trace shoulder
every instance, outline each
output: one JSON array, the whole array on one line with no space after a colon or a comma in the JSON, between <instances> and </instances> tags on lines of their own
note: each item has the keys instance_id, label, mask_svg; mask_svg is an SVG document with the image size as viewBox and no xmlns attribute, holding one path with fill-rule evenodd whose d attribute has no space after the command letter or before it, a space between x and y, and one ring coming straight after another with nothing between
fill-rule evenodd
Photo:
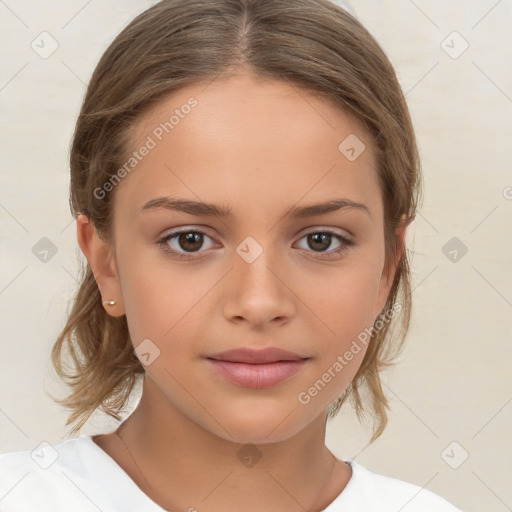
<instances>
[{"instance_id":1,"label":"shoulder","mask_svg":"<svg viewBox=\"0 0 512 512\"><path fill-rule=\"evenodd\" d=\"M152 511L159 512L164 510L148 498L134 483L121 467L95 443L91 436L81 434L78 438L66 440L54 445L44 442L31 451L19 451L0 454L0 512L66 512L70 510L74 512L88 512L100 510L125 512Z\"/></svg>"},{"instance_id":2,"label":"shoulder","mask_svg":"<svg viewBox=\"0 0 512 512\"><path fill-rule=\"evenodd\" d=\"M89 440L88 436L81 436L76 439L70 439L55 445L44 442L33 450L17 451L0 454L0 511L5 512L21 512L37 510L43 512L50 511L65 510L72 501L76 511L91 510L91 503L86 496L92 491L87 486L88 473L90 469L88 462L88 450Z\"/></svg>"},{"instance_id":3,"label":"shoulder","mask_svg":"<svg viewBox=\"0 0 512 512\"><path fill-rule=\"evenodd\" d=\"M365 512L394 512L398 510L405 512L463 512L450 502L429 490L405 481L375 473L350 459L348 462L352 468L353 473L349 482L339 497L327 508L325 512L336 512L339 504L339 511L365 510Z\"/></svg>"}]
</instances>

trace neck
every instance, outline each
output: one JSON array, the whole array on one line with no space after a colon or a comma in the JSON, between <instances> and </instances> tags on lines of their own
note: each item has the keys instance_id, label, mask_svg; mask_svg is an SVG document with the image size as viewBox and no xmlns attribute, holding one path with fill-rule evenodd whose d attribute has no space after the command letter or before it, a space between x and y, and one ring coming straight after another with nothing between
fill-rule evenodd
<instances>
[{"instance_id":1,"label":"neck","mask_svg":"<svg viewBox=\"0 0 512 512\"><path fill-rule=\"evenodd\" d=\"M302 431L285 440L269 443L238 443L222 438L203 428L169 402L155 383L146 375L142 397L135 411L116 432L134 464L124 468L137 484L151 499L165 508L175 511L183 510L218 511L244 510L248 512L265 510L269 512L286 510L309 511L322 510L337 497L350 478L350 468L333 456L324 444L327 413L317 418Z\"/></svg>"}]
</instances>

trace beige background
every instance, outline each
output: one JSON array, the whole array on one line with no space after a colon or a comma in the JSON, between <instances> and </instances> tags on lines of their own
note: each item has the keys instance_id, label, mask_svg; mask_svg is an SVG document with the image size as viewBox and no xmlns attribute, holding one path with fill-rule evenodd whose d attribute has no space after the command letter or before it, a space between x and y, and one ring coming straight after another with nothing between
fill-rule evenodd
<instances>
[{"instance_id":1,"label":"beige background","mask_svg":"<svg viewBox=\"0 0 512 512\"><path fill-rule=\"evenodd\" d=\"M413 253L414 314L406 348L399 364L383 378L392 408L389 425L382 437L365 449L371 430L360 426L349 409L328 424L327 445L339 458L352 458L376 472L413 482L445 497L466 511L512 511L511 370L512 340L512 242L512 166L510 158L512 131L512 2L508 0L439 1L429 0L352 0L353 11L383 46L397 70L417 129L425 176L425 203L408 237ZM69 298L74 290L79 251L68 205L68 146L87 80L104 49L127 22L154 2L139 0L86 1L82 0L10 0L0 3L2 61L0 83L2 166L2 185L0 193L1 243L0 291L2 339L0 365L0 451L32 450L43 440L56 444L65 438L66 411L54 404L44 391L64 393L48 366L49 351L64 321ZM30 46L44 30L59 43L56 52L42 59ZM55 243L57 253L44 264L31 250L43 236ZM443 247L455 236L468 252L455 262L443 253ZM97 414L82 432L88 434L109 430L114 423ZM125 414L129 414L139 395L137 390Z\"/></svg>"}]
</instances>

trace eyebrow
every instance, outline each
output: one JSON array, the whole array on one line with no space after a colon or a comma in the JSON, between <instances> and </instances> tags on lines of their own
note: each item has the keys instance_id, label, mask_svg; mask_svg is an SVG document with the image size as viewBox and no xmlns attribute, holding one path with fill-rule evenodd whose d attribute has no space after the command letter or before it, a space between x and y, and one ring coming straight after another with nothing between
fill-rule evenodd
<instances>
[{"instance_id":1,"label":"eyebrow","mask_svg":"<svg viewBox=\"0 0 512 512\"><path fill-rule=\"evenodd\" d=\"M140 209L142 212L154 209L163 209L187 213L192 215L215 216L223 218L231 216L232 206L219 206L208 203L170 197L157 197L144 204ZM297 207L293 207L289 209L285 216L302 218L325 214L345 208L349 208L365 212L371 217L368 207L361 203L356 202L346 198L338 198L318 203Z\"/></svg>"}]
</instances>

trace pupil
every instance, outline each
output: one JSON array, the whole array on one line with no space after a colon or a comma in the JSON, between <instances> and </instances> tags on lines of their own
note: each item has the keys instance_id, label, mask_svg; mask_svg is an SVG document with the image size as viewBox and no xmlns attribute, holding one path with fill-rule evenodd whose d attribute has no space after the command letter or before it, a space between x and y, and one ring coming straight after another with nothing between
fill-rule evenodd
<instances>
[{"instance_id":1,"label":"pupil","mask_svg":"<svg viewBox=\"0 0 512 512\"><path fill-rule=\"evenodd\" d=\"M182 233L179 237L179 242L181 247L185 250L189 250L193 251L195 249L199 249L202 244L202 238L200 233ZM191 243L194 246L187 249L187 244ZM182 243L183 241L186 247L183 247Z\"/></svg>"},{"instance_id":2,"label":"pupil","mask_svg":"<svg viewBox=\"0 0 512 512\"><path fill-rule=\"evenodd\" d=\"M313 248L316 246L317 249L324 250L328 248L330 244L330 239L331 235L330 234L322 233L319 233L315 234L309 235L310 239L311 242L312 239L313 243L309 245ZM327 240L327 244L325 243ZM320 245L320 247L317 246Z\"/></svg>"}]
</instances>

